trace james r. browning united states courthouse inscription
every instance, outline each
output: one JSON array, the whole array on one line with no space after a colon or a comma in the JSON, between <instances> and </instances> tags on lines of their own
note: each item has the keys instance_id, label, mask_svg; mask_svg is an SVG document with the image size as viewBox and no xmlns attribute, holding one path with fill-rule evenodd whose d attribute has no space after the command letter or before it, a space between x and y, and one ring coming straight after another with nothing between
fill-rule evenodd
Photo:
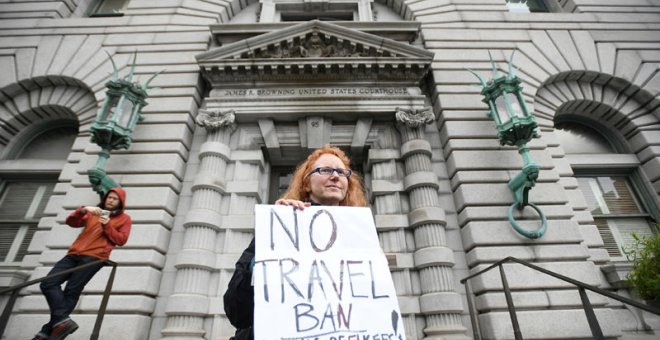
<instances>
[{"instance_id":1,"label":"james r. browning united states courthouse inscription","mask_svg":"<svg viewBox=\"0 0 660 340\"><path fill-rule=\"evenodd\" d=\"M224 97L260 97L283 96L401 96L418 95L419 89L403 87L320 87L318 88L283 88L261 89L225 89L217 90L219 94Z\"/></svg>"}]
</instances>

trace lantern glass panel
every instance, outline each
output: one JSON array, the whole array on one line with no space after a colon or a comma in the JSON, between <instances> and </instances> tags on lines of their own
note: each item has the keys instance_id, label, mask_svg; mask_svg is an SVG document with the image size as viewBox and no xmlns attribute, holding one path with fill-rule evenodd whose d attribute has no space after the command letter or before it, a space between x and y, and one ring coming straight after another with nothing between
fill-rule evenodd
<instances>
[{"instance_id":1,"label":"lantern glass panel","mask_svg":"<svg viewBox=\"0 0 660 340\"><path fill-rule=\"evenodd\" d=\"M514 112L511 112L512 116L514 116L523 117L524 115L523 111L516 95L512 93L505 93L505 95L510 104L513 111Z\"/></svg>"},{"instance_id":2,"label":"lantern glass panel","mask_svg":"<svg viewBox=\"0 0 660 340\"><path fill-rule=\"evenodd\" d=\"M112 119L113 116L120 98L121 97L109 95L109 99L107 103L107 105L104 109L104 111L99 118L100 123L101 122L106 122Z\"/></svg>"},{"instance_id":3,"label":"lantern glass panel","mask_svg":"<svg viewBox=\"0 0 660 340\"><path fill-rule=\"evenodd\" d=\"M121 115L122 116L118 117L118 121L117 121L120 126L125 128L129 128L129 124L133 113L133 109L134 105L132 101L131 101L127 98L125 98L121 106Z\"/></svg>"},{"instance_id":4,"label":"lantern glass panel","mask_svg":"<svg viewBox=\"0 0 660 340\"><path fill-rule=\"evenodd\" d=\"M499 116L501 124L507 121L512 117L508 107L509 106L507 106L503 95L499 95L495 100L495 104L498 116Z\"/></svg>"}]
</instances>

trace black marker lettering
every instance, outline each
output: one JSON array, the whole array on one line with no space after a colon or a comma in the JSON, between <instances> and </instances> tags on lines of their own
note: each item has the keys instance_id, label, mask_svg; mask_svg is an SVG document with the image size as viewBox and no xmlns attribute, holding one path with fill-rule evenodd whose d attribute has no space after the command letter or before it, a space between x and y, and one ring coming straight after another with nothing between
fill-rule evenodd
<instances>
[{"instance_id":1,"label":"black marker lettering","mask_svg":"<svg viewBox=\"0 0 660 340\"><path fill-rule=\"evenodd\" d=\"M321 209L315 213L311 220L309 228L310 240L312 248L317 252L323 252L328 250L333 245L336 240L337 236L337 226L335 221L331 214L327 210ZM330 238L324 249L320 249L316 244L313 237L313 229L314 223L317 217L324 213L329 217L332 226L332 230Z\"/></svg>"},{"instance_id":2,"label":"black marker lettering","mask_svg":"<svg viewBox=\"0 0 660 340\"><path fill-rule=\"evenodd\" d=\"M302 294L293 281L289 276L292 273L297 271L299 263L295 260L290 258L280 259L280 263L281 297L281 302L284 303L285 301L284 280L286 280L291 287L300 298L304 298L303 294ZM284 268L283 264L286 260L294 265L286 272L284 272Z\"/></svg>"},{"instance_id":3,"label":"black marker lettering","mask_svg":"<svg viewBox=\"0 0 660 340\"><path fill-rule=\"evenodd\" d=\"M280 225L287 235L298 252L299 250L299 235L297 217L296 209L294 207L293 211L294 219L293 217L294 223L294 233L292 234L290 229L286 226L280 217L275 211L274 209L271 209L270 218L270 237L271 243L270 241L271 250L274 250L274 246L275 247L273 234L274 230L274 217L276 218Z\"/></svg>"}]
</instances>

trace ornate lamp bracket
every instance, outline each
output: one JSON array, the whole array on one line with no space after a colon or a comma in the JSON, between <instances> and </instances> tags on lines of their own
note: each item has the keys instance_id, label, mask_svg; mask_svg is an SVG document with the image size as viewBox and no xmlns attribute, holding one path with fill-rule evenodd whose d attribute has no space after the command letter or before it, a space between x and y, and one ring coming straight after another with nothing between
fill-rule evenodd
<instances>
[{"instance_id":1,"label":"ornate lamp bracket","mask_svg":"<svg viewBox=\"0 0 660 340\"><path fill-rule=\"evenodd\" d=\"M131 142L131 136L136 124L144 118L141 112L142 108L147 105L146 99L151 88L149 84L161 71L153 74L143 85L133 81L137 52L133 57L133 62L129 72L124 78L119 78L119 73L112 56L108 55L113 67L112 78L105 85L107 89L105 98L102 106L98 111L96 119L90 129L92 142L100 146L102 150L99 154L95 166L87 171L90 183L95 191L103 197L111 188L121 186L107 175L104 168L112 150L129 149Z\"/></svg>"},{"instance_id":2,"label":"ornate lamp bracket","mask_svg":"<svg viewBox=\"0 0 660 340\"><path fill-rule=\"evenodd\" d=\"M527 143L534 137L539 137L538 125L525 103L522 93L521 80L516 76L512 61L515 50L508 61L509 70L508 75L499 76L496 64L489 53L492 70L491 79L486 82L482 77L471 69L466 69L478 78L482 87L481 93L484 97L483 101L489 106L488 116L496 122L497 134L501 145L517 146L524 163L521 172L509 181L508 186L513 193L515 201L508 209L508 218L513 228L519 233L527 238L534 239L542 237L547 229L547 219L541 209L529 201L529 191L535 186L539 173L539 166L532 159ZM538 214L541 220L541 227L532 231L522 228L515 219L513 215L513 208L523 209L527 206L532 207Z\"/></svg>"},{"instance_id":3,"label":"ornate lamp bracket","mask_svg":"<svg viewBox=\"0 0 660 340\"><path fill-rule=\"evenodd\" d=\"M110 156L110 149L102 149L98 156L96 164L94 168L88 170L87 172L90 184L91 184L94 191L103 197L112 188L120 187L120 185L107 175L104 169L105 163Z\"/></svg>"}]
</instances>

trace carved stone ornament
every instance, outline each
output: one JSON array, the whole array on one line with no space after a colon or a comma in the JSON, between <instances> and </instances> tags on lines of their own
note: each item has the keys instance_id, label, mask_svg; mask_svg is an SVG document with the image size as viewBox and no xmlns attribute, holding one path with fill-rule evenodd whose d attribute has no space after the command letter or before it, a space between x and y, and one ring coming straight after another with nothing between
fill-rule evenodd
<instances>
[{"instance_id":1,"label":"carved stone ornament","mask_svg":"<svg viewBox=\"0 0 660 340\"><path fill-rule=\"evenodd\" d=\"M236 125L236 119L234 110L230 110L224 111L217 109L212 109L208 110L204 109L200 109L198 114L196 118L196 123L200 126L204 127L208 132L222 128L228 128L231 130L235 129Z\"/></svg>"},{"instance_id":2,"label":"carved stone ornament","mask_svg":"<svg viewBox=\"0 0 660 340\"><path fill-rule=\"evenodd\" d=\"M254 56L257 58L308 58L331 57L367 57L377 55L377 52L361 45L356 44L352 44L347 41L342 42L328 37L317 32L313 32L302 39L293 40L285 44L272 45L267 49L261 49L257 50Z\"/></svg>"},{"instance_id":3,"label":"carved stone ornament","mask_svg":"<svg viewBox=\"0 0 660 340\"><path fill-rule=\"evenodd\" d=\"M396 120L400 123L405 125L411 128L416 128L424 125L429 124L435 121L435 116L431 107L425 107L421 109L409 109L398 107L396 109Z\"/></svg>"}]
</instances>

